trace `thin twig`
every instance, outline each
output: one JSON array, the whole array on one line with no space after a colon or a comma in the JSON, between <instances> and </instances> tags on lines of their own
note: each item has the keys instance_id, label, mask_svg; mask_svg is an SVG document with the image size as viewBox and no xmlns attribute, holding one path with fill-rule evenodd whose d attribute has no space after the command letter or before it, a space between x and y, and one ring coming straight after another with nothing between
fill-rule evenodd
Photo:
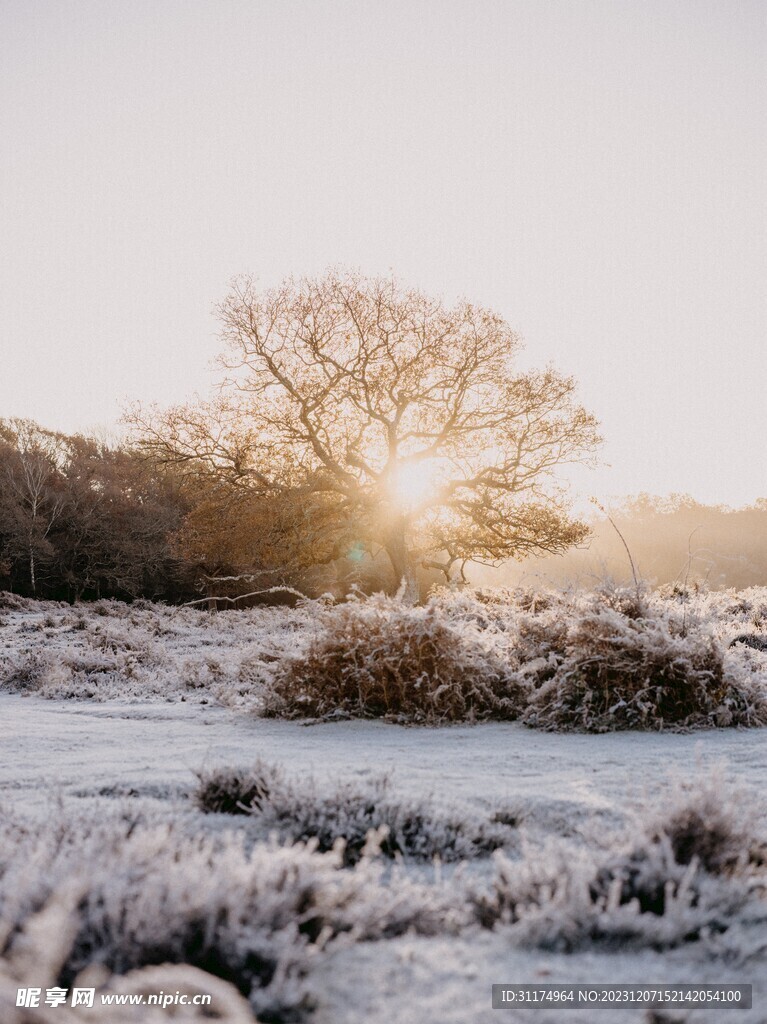
<instances>
[{"instance_id":1,"label":"thin twig","mask_svg":"<svg viewBox=\"0 0 767 1024\"><path fill-rule=\"evenodd\" d=\"M631 552L623 534L620 530L610 514L607 511L595 498L590 498L591 502L603 513L617 534L621 541L628 557L636 590L637 598L639 600L641 596L640 591L640 584L635 564Z\"/></svg>"}]
</instances>

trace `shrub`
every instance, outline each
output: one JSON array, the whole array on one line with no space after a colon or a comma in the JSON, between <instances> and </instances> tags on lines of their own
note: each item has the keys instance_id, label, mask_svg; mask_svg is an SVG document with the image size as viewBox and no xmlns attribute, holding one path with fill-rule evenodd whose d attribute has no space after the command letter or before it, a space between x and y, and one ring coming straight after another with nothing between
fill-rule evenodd
<instances>
[{"instance_id":1,"label":"shrub","mask_svg":"<svg viewBox=\"0 0 767 1024\"><path fill-rule=\"evenodd\" d=\"M39 652L33 651L14 656L4 655L0 657L0 688L14 692L34 691L39 685L41 674L47 665L47 660Z\"/></svg>"},{"instance_id":2,"label":"shrub","mask_svg":"<svg viewBox=\"0 0 767 1024\"><path fill-rule=\"evenodd\" d=\"M357 864L365 850L374 848L386 857L403 856L419 860L430 860L436 857L447 862L480 857L508 844L515 834L500 822L492 822L467 812L433 810L430 802L399 800L390 791L389 778L380 777L363 786L345 783L321 790L311 779L299 789L287 782L278 770L259 761L251 770L222 768L200 773L196 796L197 805L204 811L251 815L265 834L276 833L283 841L296 842L313 841L321 852L339 849L345 865Z\"/></svg>"},{"instance_id":3,"label":"shrub","mask_svg":"<svg viewBox=\"0 0 767 1024\"><path fill-rule=\"evenodd\" d=\"M676 863L686 865L695 860L710 874L732 874L767 866L767 843L752 801L743 793L728 783L718 767L703 778L677 783L667 797L662 811L649 813L643 831L644 841L654 843L668 839Z\"/></svg>"},{"instance_id":4,"label":"shrub","mask_svg":"<svg viewBox=\"0 0 767 1024\"><path fill-rule=\"evenodd\" d=\"M637 618L634 605L628 613L605 606L585 610L568 628L562 654L547 680L534 691L525 719L528 724L547 729L581 729L598 732L617 729L712 725L729 715L731 720L722 724L738 724L737 701L724 670L723 648L708 634L695 627L683 632L673 619L655 614Z\"/></svg>"},{"instance_id":5,"label":"shrub","mask_svg":"<svg viewBox=\"0 0 767 1024\"><path fill-rule=\"evenodd\" d=\"M719 770L695 782L678 783L662 809L648 814L638 837L629 843L625 851L612 858L598 870L590 886L590 896L597 902L607 899L614 905L636 904L642 912L662 916L667 913L668 905L683 889L687 890L690 906L701 906L717 892L724 902L714 901L714 906L725 907L729 898L739 902L746 898L750 888L749 877L760 874L767 863L767 847L753 820L753 807L749 808L742 794L726 784ZM714 931L727 931L729 921L712 915L705 926ZM713 880L731 878L737 883L730 887L718 885ZM685 941L698 937L700 930L693 930L684 936ZM765 891L764 881L757 887Z\"/></svg>"},{"instance_id":6,"label":"shrub","mask_svg":"<svg viewBox=\"0 0 767 1024\"><path fill-rule=\"evenodd\" d=\"M515 675L477 630L451 623L433 602L424 607L409 607L392 598L378 596L320 610L320 630L302 654L285 660L278 666L267 697L265 713L285 717L324 716L340 712L367 717L388 717L404 722L431 723L472 719L515 719L524 705L525 692Z\"/></svg>"},{"instance_id":7,"label":"shrub","mask_svg":"<svg viewBox=\"0 0 767 1024\"><path fill-rule=\"evenodd\" d=\"M285 785L281 774L277 769L258 760L251 769L225 768L218 768L198 773L198 783L195 798L198 807L206 813L249 814L259 809Z\"/></svg>"}]
</instances>

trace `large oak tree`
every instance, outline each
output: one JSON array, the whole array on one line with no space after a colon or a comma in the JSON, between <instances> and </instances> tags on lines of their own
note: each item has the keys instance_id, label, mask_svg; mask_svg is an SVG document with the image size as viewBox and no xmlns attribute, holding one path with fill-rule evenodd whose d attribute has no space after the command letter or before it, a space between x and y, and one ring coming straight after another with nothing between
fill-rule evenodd
<instances>
[{"instance_id":1,"label":"large oak tree","mask_svg":"<svg viewBox=\"0 0 767 1024\"><path fill-rule=\"evenodd\" d=\"M182 466L210 482L218 480L225 492L274 499L293 508L289 558L322 561L361 551L387 552L396 581L404 581L408 597L415 598L418 566L438 567L450 578L472 560L492 564L531 553L561 551L585 537L587 527L572 518L551 474L557 467L590 456L599 441L595 419L574 400L575 382L552 369L522 373L514 366L521 342L501 316L465 301L451 307L387 278L370 279L354 273L332 272L318 279L288 280L274 290L260 291L250 278L239 279L219 309L227 351L222 361L228 372L216 401L137 416L143 446L154 456Z\"/></svg>"}]
</instances>

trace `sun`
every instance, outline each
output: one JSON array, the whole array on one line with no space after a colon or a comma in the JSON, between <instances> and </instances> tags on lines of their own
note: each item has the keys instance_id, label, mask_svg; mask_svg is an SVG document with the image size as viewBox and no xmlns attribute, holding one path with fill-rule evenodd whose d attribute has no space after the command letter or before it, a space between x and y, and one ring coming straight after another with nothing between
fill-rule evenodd
<instances>
[{"instance_id":1,"label":"sun","mask_svg":"<svg viewBox=\"0 0 767 1024\"><path fill-rule=\"evenodd\" d=\"M397 505L405 511L411 511L419 505L435 495L439 484L439 463L435 460L426 460L419 462L410 462L399 465L392 474L389 487L393 499Z\"/></svg>"}]
</instances>

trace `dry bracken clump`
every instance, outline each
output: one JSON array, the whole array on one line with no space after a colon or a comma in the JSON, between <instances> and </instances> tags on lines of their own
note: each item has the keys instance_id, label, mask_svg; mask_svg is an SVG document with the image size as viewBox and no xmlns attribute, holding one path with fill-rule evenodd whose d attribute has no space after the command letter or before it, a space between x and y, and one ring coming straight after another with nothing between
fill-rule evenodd
<instances>
[{"instance_id":1,"label":"dry bracken clump","mask_svg":"<svg viewBox=\"0 0 767 1024\"><path fill-rule=\"evenodd\" d=\"M760 815L750 796L729 783L720 766L701 778L696 777L677 782L664 802L665 806L646 815L643 834L648 842L659 842L664 837L668 839L676 862L687 865L695 859L708 872L716 875L741 873L767 866L767 838Z\"/></svg>"},{"instance_id":2,"label":"dry bracken clump","mask_svg":"<svg viewBox=\"0 0 767 1024\"><path fill-rule=\"evenodd\" d=\"M287 660L278 668L267 700L266 713L283 716L324 716L338 711L366 717L390 717L399 721L425 723L481 719L514 719L525 704L526 691L512 670L477 629L466 623L452 623L434 603L414 608L380 595L365 601L354 601L321 611L320 630L301 655Z\"/></svg>"},{"instance_id":3,"label":"dry bracken clump","mask_svg":"<svg viewBox=\"0 0 767 1024\"><path fill-rule=\"evenodd\" d=\"M266 764L259 759L251 768L232 768L220 767L198 773L198 784L195 794L195 800L198 807L206 813L247 814L261 808L275 792L281 790L285 784L281 773L278 768Z\"/></svg>"},{"instance_id":4,"label":"dry bracken clump","mask_svg":"<svg viewBox=\"0 0 767 1024\"><path fill-rule=\"evenodd\" d=\"M581 729L598 732L618 729L737 724L737 700L725 671L723 648L708 634L695 627L684 632L673 619L655 614L639 617L632 606L628 614L615 608L598 606L585 611L570 624L556 668L533 695L525 719L529 725L552 729Z\"/></svg>"}]
</instances>

